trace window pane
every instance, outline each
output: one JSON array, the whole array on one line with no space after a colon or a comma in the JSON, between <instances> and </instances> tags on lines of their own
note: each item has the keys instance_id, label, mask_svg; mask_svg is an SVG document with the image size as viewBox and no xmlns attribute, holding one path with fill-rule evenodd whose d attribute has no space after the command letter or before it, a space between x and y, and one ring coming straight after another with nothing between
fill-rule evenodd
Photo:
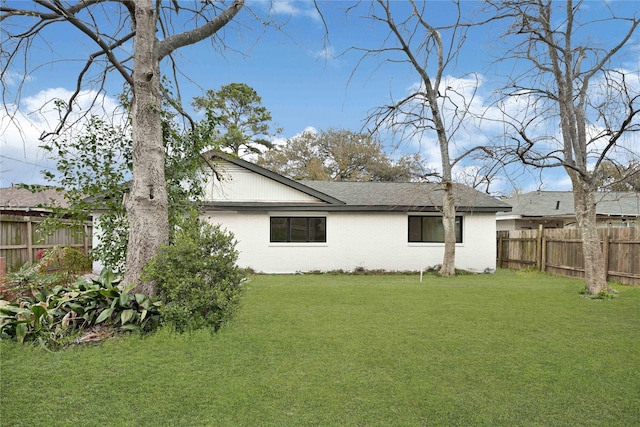
<instances>
[{"instance_id":1,"label":"window pane","mask_svg":"<svg viewBox=\"0 0 640 427\"><path fill-rule=\"evenodd\" d=\"M307 218L299 218L293 217L289 218L290 222L290 240L288 241L295 242L304 242L308 241L307 236Z\"/></svg>"},{"instance_id":2,"label":"window pane","mask_svg":"<svg viewBox=\"0 0 640 427\"><path fill-rule=\"evenodd\" d=\"M288 230L288 218L271 217L270 222L270 242L287 242L288 238L287 234Z\"/></svg>"},{"instance_id":3,"label":"window pane","mask_svg":"<svg viewBox=\"0 0 640 427\"><path fill-rule=\"evenodd\" d=\"M421 217L412 216L414 217L409 217L409 242L421 242Z\"/></svg>"},{"instance_id":4,"label":"window pane","mask_svg":"<svg viewBox=\"0 0 640 427\"><path fill-rule=\"evenodd\" d=\"M309 218L309 242L326 242L326 218Z\"/></svg>"},{"instance_id":5,"label":"window pane","mask_svg":"<svg viewBox=\"0 0 640 427\"><path fill-rule=\"evenodd\" d=\"M462 217L460 216L456 216L455 221L455 227L456 243L462 243Z\"/></svg>"},{"instance_id":6,"label":"window pane","mask_svg":"<svg viewBox=\"0 0 640 427\"><path fill-rule=\"evenodd\" d=\"M444 242L444 228L442 224L442 217L422 217L422 242Z\"/></svg>"}]
</instances>

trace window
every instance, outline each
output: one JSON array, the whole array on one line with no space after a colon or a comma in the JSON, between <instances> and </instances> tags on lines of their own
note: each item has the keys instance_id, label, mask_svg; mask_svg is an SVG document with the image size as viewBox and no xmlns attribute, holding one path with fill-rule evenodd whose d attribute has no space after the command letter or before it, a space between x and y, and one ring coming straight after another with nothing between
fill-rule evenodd
<instances>
[{"instance_id":1,"label":"window","mask_svg":"<svg viewBox=\"0 0 640 427\"><path fill-rule=\"evenodd\" d=\"M409 216L408 227L408 238L409 242L417 242L440 243L444 243L444 229L441 216ZM455 227L456 243L462 243L462 216L456 216L455 221Z\"/></svg>"},{"instance_id":2,"label":"window","mask_svg":"<svg viewBox=\"0 0 640 427\"><path fill-rule=\"evenodd\" d=\"M270 217L270 242L326 242L326 217Z\"/></svg>"}]
</instances>

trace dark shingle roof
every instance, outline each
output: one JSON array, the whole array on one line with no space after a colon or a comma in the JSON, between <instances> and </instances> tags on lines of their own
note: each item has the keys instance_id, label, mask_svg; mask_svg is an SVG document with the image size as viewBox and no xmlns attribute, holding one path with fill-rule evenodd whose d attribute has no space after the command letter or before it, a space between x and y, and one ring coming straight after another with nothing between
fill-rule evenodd
<instances>
[{"instance_id":1,"label":"dark shingle roof","mask_svg":"<svg viewBox=\"0 0 640 427\"><path fill-rule=\"evenodd\" d=\"M575 216L573 192L549 191L535 191L514 196L504 200L513 206L511 214L526 216L545 217ZM634 192L614 192L610 193L597 193L596 197L597 205L596 211L598 215L625 216L640 216L640 193Z\"/></svg>"},{"instance_id":2,"label":"dark shingle roof","mask_svg":"<svg viewBox=\"0 0 640 427\"><path fill-rule=\"evenodd\" d=\"M442 200L443 188L441 184L429 183L362 182L300 181L304 185L343 201L349 206L411 207L442 206ZM462 185L455 185L454 192L458 209L475 210L510 210L510 205L486 194Z\"/></svg>"}]
</instances>

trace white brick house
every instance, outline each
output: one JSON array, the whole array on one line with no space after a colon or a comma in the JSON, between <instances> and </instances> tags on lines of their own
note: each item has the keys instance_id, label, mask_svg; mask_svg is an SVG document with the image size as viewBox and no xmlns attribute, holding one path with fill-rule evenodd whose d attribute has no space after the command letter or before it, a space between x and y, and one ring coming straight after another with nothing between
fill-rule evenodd
<instances>
[{"instance_id":1,"label":"white brick house","mask_svg":"<svg viewBox=\"0 0 640 427\"><path fill-rule=\"evenodd\" d=\"M212 223L218 224L235 234L240 252L239 265L264 273L288 273L312 271L352 270L359 268L393 271L416 271L442 263L444 249L440 212L442 190L439 185L426 183L350 182L294 181L248 162L219 153L208 153L208 157L221 179L212 173L206 185L207 193L202 216ZM476 271L494 270L496 265L496 212L511 209L508 204L465 186L456 185L457 221L456 268Z\"/></svg>"}]
</instances>

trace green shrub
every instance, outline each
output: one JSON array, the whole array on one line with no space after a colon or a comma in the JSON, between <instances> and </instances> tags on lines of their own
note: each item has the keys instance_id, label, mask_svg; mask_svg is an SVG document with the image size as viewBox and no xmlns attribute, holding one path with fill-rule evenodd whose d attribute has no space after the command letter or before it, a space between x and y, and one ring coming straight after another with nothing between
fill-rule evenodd
<instances>
[{"instance_id":1,"label":"green shrub","mask_svg":"<svg viewBox=\"0 0 640 427\"><path fill-rule=\"evenodd\" d=\"M171 244L161 249L145 270L145 280L154 281L159 298L164 304L161 310L163 321L180 332L207 327L216 330L231 317L239 302L245 277L244 271L236 265L238 254L233 234L198 219L193 215L180 222L174 231Z\"/></svg>"},{"instance_id":2,"label":"green shrub","mask_svg":"<svg viewBox=\"0 0 640 427\"><path fill-rule=\"evenodd\" d=\"M82 279L69 286L55 286L51 289L44 288L34 292L32 297L24 297L14 302L0 300L0 339L14 339L20 342L29 341L37 341L49 348L59 347L69 342L76 335L83 331L100 324L122 331L146 331L154 329L159 323L159 309L160 303L152 301L144 295L128 293L132 287L121 290L117 286L119 282L110 270L104 270L99 278L89 281Z\"/></svg>"},{"instance_id":3,"label":"green shrub","mask_svg":"<svg viewBox=\"0 0 640 427\"><path fill-rule=\"evenodd\" d=\"M57 271L71 278L73 282L77 276L83 273L91 271L91 261L89 257L78 250L67 246L57 245L49 249L40 251L35 256L40 260L36 265L36 269L42 273L49 271Z\"/></svg>"}]
</instances>

